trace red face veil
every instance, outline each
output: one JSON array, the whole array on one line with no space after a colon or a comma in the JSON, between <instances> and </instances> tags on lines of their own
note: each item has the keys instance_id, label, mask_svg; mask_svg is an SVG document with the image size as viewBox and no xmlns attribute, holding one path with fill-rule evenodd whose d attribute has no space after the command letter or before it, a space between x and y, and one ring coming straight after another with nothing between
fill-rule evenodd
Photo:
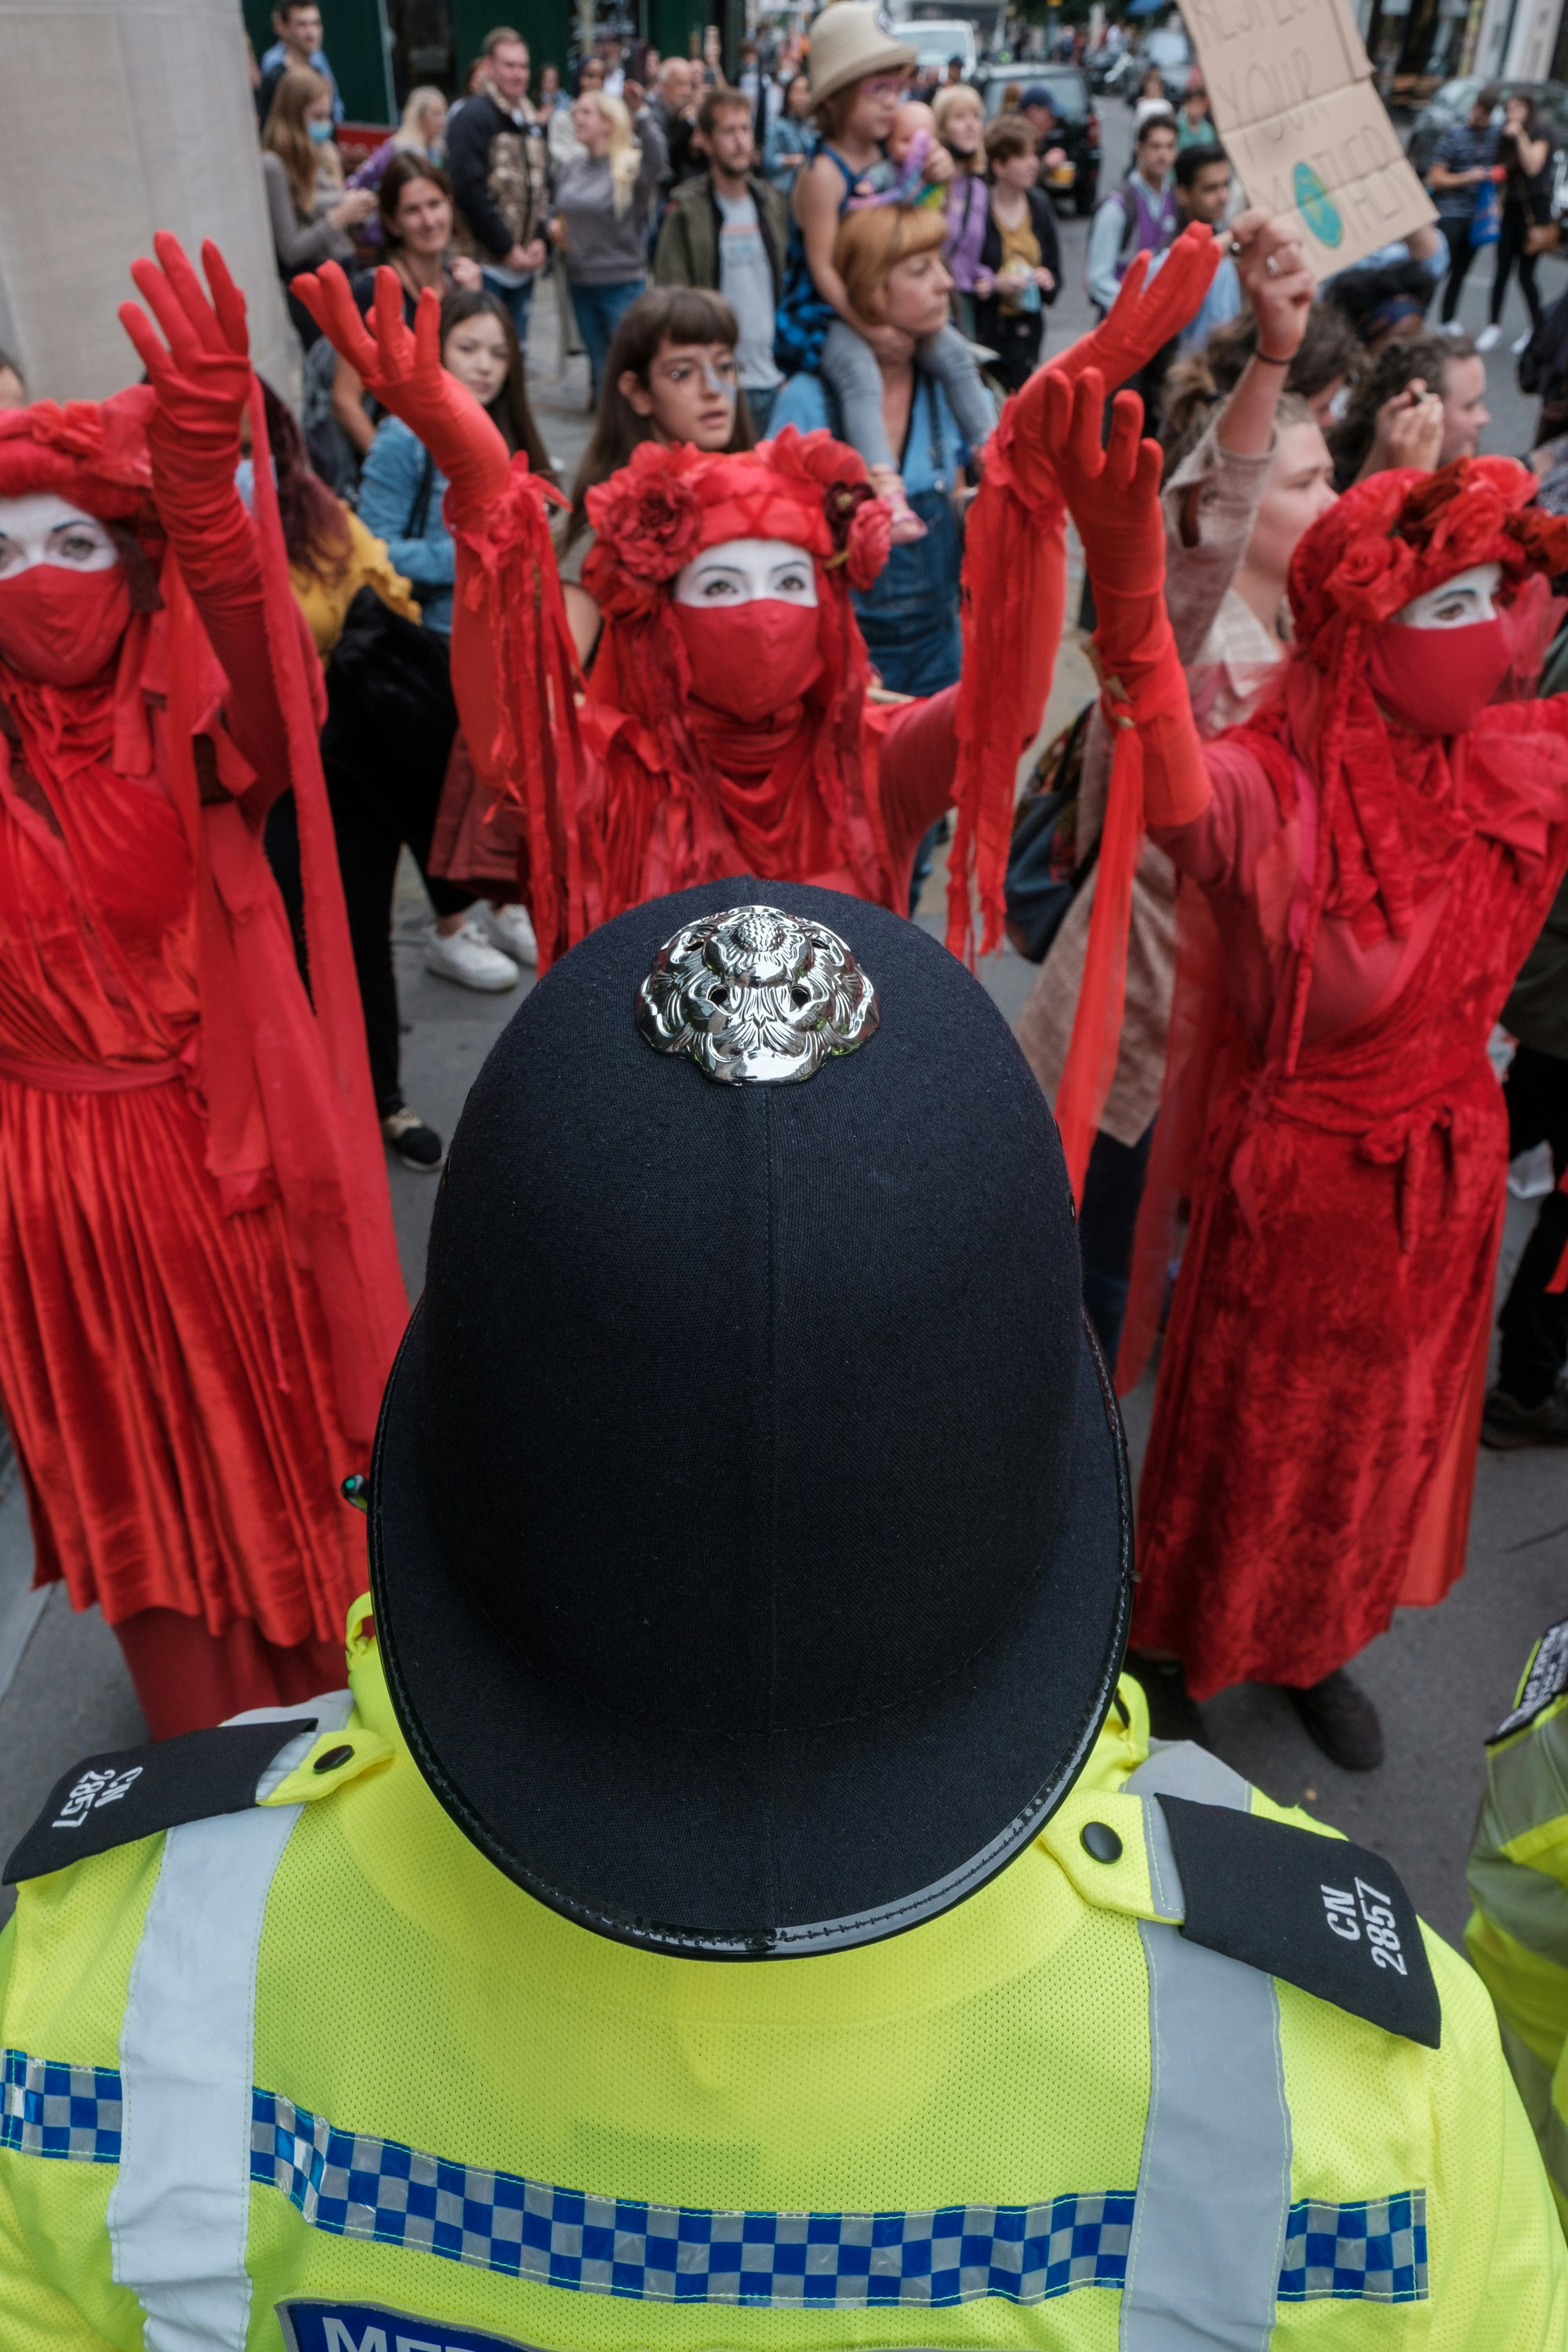
<instances>
[{"instance_id":1,"label":"red face veil","mask_svg":"<svg viewBox=\"0 0 1568 2352\"><path fill-rule=\"evenodd\" d=\"M122 565L86 572L45 562L0 581L0 658L26 678L60 688L80 687L100 675L113 659L131 618L132 606L128 581Z\"/></svg>"},{"instance_id":2,"label":"red face veil","mask_svg":"<svg viewBox=\"0 0 1568 2352\"><path fill-rule=\"evenodd\" d=\"M1395 724L1415 734L1447 738L1469 730L1499 688L1510 667L1511 642L1504 619L1496 617L1462 627L1423 627L1389 622L1373 633L1367 653L1366 677L1375 701Z\"/></svg>"},{"instance_id":3,"label":"red face veil","mask_svg":"<svg viewBox=\"0 0 1568 2352\"><path fill-rule=\"evenodd\" d=\"M822 672L818 608L768 597L725 609L706 609L674 602L670 614L683 639L690 665L694 694L701 701L744 725L760 725L790 705L799 703Z\"/></svg>"}]
</instances>

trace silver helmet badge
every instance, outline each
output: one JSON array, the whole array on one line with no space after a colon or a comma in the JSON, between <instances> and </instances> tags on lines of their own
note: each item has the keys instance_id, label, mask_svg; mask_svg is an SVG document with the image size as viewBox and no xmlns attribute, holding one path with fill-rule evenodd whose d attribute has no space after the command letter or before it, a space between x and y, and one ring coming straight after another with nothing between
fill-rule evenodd
<instances>
[{"instance_id":1,"label":"silver helmet badge","mask_svg":"<svg viewBox=\"0 0 1568 2352\"><path fill-rule=\"evenodd\" d=\"M637 992L636 1018L646 1042L663 1054L687 1054L710 1079L731 1084L779 1084L807 1080L828 1057L855 1051L877 1029L879 1017L876 992L846 942L825 926L765 905L745 905L692 921L663 944Z\"/></svg>"}]
</instances>

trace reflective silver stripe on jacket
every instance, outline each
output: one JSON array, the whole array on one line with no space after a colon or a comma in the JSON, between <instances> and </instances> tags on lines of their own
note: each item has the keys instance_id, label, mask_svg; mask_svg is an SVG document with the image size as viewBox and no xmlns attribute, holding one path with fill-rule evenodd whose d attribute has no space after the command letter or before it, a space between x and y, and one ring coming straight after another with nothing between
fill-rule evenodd
<instances>
[{"instance_id":1,"label":"reflective silver stripe on jacket","mask_svg":"<svg viewBox=\"0 0 1568 2352\"><path fill-rule=\"evenodd\" d=\"M1175 1927L1149 1920L1141 1925L1151 1983L1151 2093L1121 2324L1121 2352L1265 2352L1272 2335L1290 2197L1291 2133L1284 2087L1277 1989L1271 1976L1184 1939ZM1203 1748L1184 1743L1156 1748L1123 1786L1143 1798L1150 1866L1159 1909L1178 1916L1185 1907L1158 1792L1247 1811L1251 1796L1247 1782Z\"/></svg>"},{"instance_id":2,"label":"reflective silver stripe on jacket","mask_svg":"<svg viewBox=\"0 0 1568 2352\"><path fill-rule=\"evenodd\" d=\"M136 2294L144 2314L144 2352L244 2352L252 2292L247 2266L255 1978L267 1901L275 1871L302 1807L295 1805L198 1820L169 1831L132 1968L120 2044L123 2107L121 2155L108 2210L114 2280ZM239 1723L315 1716L318 1727L289 1743L262 1783L263 1792L301 1760L321 1731L342 1727L352 1710L352 1695L343 1690L291 1708L254 1710L233 1718Z\"/></svg>"}]
</instances>

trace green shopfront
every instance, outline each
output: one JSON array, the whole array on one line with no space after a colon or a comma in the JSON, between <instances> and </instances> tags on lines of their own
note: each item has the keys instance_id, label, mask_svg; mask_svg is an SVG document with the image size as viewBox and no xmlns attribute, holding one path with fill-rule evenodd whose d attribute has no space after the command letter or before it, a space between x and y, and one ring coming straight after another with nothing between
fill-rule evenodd
<instances>
[{"instance_id":1,"label":"green shopfront","mask_svg":"<svg viewBox=\"0 0 1568 2352\"><path fill-rule=\"evenodd\" d=\"M687 52L710 20L724 22L723 0L599 0L574 6L572 0L322 0L325 45L351 122L371 125L393 123L409 87L432 81L452 91L494 24L514 25L531 45L536 66L551 60L565 69L579 47L584 16L590 30L648 39L665 52ZM270 23L271 0L241 0L246 26L258 59L276 37Z\"/></svg>"}]
</instances>

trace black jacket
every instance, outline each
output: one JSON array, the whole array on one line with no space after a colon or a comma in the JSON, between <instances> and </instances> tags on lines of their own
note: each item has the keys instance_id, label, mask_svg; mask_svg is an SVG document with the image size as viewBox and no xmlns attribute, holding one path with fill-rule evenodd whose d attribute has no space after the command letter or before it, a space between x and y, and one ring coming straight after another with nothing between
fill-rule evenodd
<instances>
[{"instance_id":1,"label":"black jacket","mask_svg":"<svg viewBox=\"0 0 1568 2352\"><path fill-rule=\"evenodd\" d=\"M998 353L1003 363L998 372L1014 389L1032 369L1043 333L1043 312L1004 312L999 298L975 296L975 340ZM1055 211L1049 196L1037 187L1026 192L1032 229L1040 248L1042 266L1051 271L1057 282L1052 289L1041 293L1042 306L1053 305L1061 289L1062 268ZM994 272L999 268L1003 257L1001 232L988 206L986 225L979 258L980 268Z\"/></svg>"},{"instance_id":2,"label":"black jacket","mask_svg":"<svg viewBox=\"0 0 1568 2352\"><path fill-rule=\"evenodd\" d=\"M1062 269L1057 216L1050 197L1037 187L1026 191L1030 216L1030 225L1040 247L1042 266L1051 271L1057 282L1050 293L1042 292L1042 302L1047 306L1055 302L1061 289ZM986 226L979 258L980 268L994 272L1000 268L1002 260L1001 231L988 205ZM995 309L994 301L987 297L986 309Z\"/></svg>"},{"instance_id":3,"label":"black jacket","mask_svg":"<svg viewBox=\"0 0 1568 2352\"><path fill-rule=\"evenodd\" d=\"M447 136L447 167L456 203L458 247L483 263L501 263L514 243L525 245L541 234L547 207L547 152L545 125L535 118L520 124L483 90L465 101L450 120Z\"/></svg>"}]
</instances>

